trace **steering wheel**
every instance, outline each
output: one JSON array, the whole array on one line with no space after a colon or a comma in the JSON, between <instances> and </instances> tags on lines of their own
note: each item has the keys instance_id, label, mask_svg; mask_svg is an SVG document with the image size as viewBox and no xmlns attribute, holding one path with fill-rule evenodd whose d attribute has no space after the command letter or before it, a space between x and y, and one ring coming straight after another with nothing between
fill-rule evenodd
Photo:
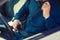
<instances>
[{"instance_id":1,"label":"steering wheel","mask_svg":"<svg viewBox=\"0 0 60 40\"><path fill-rule=\"evenodd\" d=\"M10 35L8 29L1 27L0 28L0 37L1 37L7 40L10 39L11 36Z\"/></svg>"},{"instance_id":2,"label":"steering wheel","mask_svg":"<svg viewBox=\"0 0 60 40\"><path fill-rule=\"evenodd\" d=\"M6 38L10 37L8 38L10 38L10 40L14 39L12 40L16 40L16 37L13 31L10 27L8 23L6 21L3 15L0 13L0 18L5 26L7 28L0 27L0 37L2 34L2 38L3 36ZM4 36L8 36L6 37ZM8 39L8 40L9 40L9 39Z\"/></svg>"}]
</instances>

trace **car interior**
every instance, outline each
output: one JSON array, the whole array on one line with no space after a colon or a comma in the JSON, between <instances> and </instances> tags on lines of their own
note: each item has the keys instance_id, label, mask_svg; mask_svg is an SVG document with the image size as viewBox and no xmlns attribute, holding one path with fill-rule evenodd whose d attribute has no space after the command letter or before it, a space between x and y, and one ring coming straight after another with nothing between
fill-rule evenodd
<instances>
[{"instance_id":1,"label":"car interior","mask_svg":"<svg viewBox=\"0 0 60 40\"><path fill-rule=\"evenodd\" d=\"M7 37L8 39L6 40L11 39L7 36L5 37L6 34L10 36L11 38L13 38L11 37L16 38L15 34L14 34L12 29L11 26L9 26L8 22L11 21L14 16L14 12L15 14L13 7L14 9L15 4L16 6L18 2L19 1L21 0L16 0L18 1L14 0L16 1L14 3L13 0L12 0L8 2L7 2L5 6L6 6L6 11L7 9L6 13L8 13L8 14L6 14L10 16L6 16L6 17L1 14L3 13L0 13L0 37L2 37L6 39ZM31 36L24 39L22 40L41 40L48 36L57 32L58 32L60 33L60 22L59 25L58 23L59 27L54 28L49 30L47 30L41 33L37 33L37 34ZM24 3L25 2L21 1L22 2ZM8 11L9 11L9 13L7 12ZM12 3L14 4L11 4ZM23 4L22 3L22 5L23 5ZM10 6L10 7L9 8L9 6ZM58 34L59 33L57 33L57 34Z\"/></svg>"}]
</instances>

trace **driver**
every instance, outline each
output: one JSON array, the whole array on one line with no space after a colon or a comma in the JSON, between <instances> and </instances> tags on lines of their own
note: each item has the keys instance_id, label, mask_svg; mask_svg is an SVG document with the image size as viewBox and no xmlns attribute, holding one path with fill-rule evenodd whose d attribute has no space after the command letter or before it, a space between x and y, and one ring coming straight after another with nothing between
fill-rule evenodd
<instances>
[{"instance_id":1,"label":"driver","mask_svg":"<svg viewBox=\"0 0 60 40\"><path fill-rule=\"evenodd\" d=\"M20 30L20 33L24 36L22 37L27 37L35 34L41 32L45 31L46 29L50 29L55 27L55 23L51 17L50 16L50 10L51 6L49 2L47 2L43 3L43 6L42 4L42 0L27 0L26 2L18 12L15 16L14 19L13 25L13 29L16 31L18 31L18 28L17 28L19 24L21 25L23 20L27 19L26 20L26 24L25 22L26 26L25 24L24 29L23 29L22 25L21 27L23 30ZM36 16L35 13L37 10L40 12L36 13ZM33 15L33 16L30 15L34 14ZM42 5L42 7L40 6ZM26 17L24 17L25 15ZM38 10L39 9L41 10ZM27 15L28 16L26 16L26 15Z\"/></svg>"}]
</instances>

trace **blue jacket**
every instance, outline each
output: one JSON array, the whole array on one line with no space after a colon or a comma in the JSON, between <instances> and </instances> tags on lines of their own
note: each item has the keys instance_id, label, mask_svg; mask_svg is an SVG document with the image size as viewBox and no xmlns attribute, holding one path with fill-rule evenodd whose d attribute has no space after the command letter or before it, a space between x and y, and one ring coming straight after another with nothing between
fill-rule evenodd
<instances>
[{"instance_id":1,"label":"blue jacket","mask_svg":"<svg viewBox=\"0 0 60 40\"><path fill-rule=\"evenodd\" d=\"M57 26L59 25L60 27L60 2L57 0L50 0L51 8L51 13L50 11L51 15L51 16L55 22Z\"/></svg>"},{"instance_id":2,"label":"blue jacket","mask_svg":"<svg viewBox=\"0 0 60 40\"><path fill-rule=\"evenodd\" d=\"M43 31L46 29L50 29L55 27L55 25L56 25L54 20L50 17L47 19L46 19L42 16L42 12L41 7L42 3L41 2L37 2L34 0L29 0L31 1L27 1L18 12L15 17L15 19L18 19L22 21L22 20L27 19L26 25L25 28L26 26L25 31L27 31L29 33L35 33ZM39 9L39 6L40 8L39 12L35 14L34 12L38 11L36 10ZM34 16L30 16L33 14L34 14ZM25 15L26 17L24 17ZM26 15L27 15L28 16L26 16Z\"/></svg>"}]
</instances>

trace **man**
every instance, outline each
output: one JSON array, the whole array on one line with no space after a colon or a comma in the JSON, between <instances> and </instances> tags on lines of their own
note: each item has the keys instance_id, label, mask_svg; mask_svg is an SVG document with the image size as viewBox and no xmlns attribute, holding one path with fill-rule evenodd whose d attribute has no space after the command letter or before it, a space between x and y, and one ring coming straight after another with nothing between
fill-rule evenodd
<instances>
[{"instance_id":1,"label":"man","mask_svg":"<svg viewBox=\"0 0 60 40\"><path fill-rule=\"evenodd\" d=\"M15 31L18 31L18 29L17 29L17 25L22 24L22 21L26 19L27 20L25 24L27 24L24 26L26 28L22 30L20 30L20 32L23 35L23 38L26 37L30 36L40 32L43 32L44 30L49 29L56 27L54 26L55 25L55 22L52 20L52 18L50 17L50 9L51 7L49 2L45 2L44 4L42 0L27 0L27 2L22 6L22 8L19 10L19 12L16 14L16 16L14 17L13 28ZM24 28L21 26L21 28ZM36 11L37 13L35 14ZM39 11L37 12L37 10ZM26 17L24 17L25 15ZM39 9L41 9L39 10ZM42 5L43 4L43 5ZM42 7L41 7L42 6ZM42 11L43 11L43 12ZM27 15L27 16L26 15ZM33 16L32 16L33 15Z\"/></svg>"}]
</instances>

